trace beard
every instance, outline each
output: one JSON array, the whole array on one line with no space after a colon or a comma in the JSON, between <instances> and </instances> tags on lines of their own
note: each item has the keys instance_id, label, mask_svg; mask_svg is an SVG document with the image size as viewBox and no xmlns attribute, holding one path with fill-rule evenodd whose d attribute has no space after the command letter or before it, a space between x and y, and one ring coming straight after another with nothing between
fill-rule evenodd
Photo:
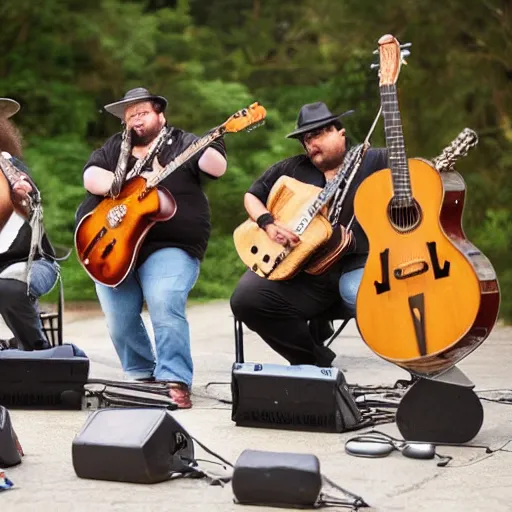
<instances>
[{"instance_id":1,"label":"beard","mask_svg":"<svg viewBox=\"0 0 512 512\"><path fill-rule=\"evenodd\" d=\"M152 142L158 135L161 129L157 126L153 126L155 127L150 127L145 130L143 134L139 135L134 129L131 129L131 141L133 146L146 146Z\"/></svg>"}]
</instances>

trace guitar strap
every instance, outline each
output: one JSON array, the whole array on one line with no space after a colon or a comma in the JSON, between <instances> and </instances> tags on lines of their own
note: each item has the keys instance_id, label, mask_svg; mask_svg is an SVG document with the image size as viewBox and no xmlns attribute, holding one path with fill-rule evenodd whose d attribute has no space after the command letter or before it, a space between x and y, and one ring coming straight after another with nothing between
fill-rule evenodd
<instances>
[{"instance_id":1,"label":"guitar strap","mask_svg":"<svg viewBox=\"0 0 512 512\"><path fill-rule=\"evenodd\" d=\"M122 136L122 140L120 152L116 168L114 172L114 179L109 194L112 198L116 198L119 194L127 178L127 168L128 160L130 156L132 147L131 140L131 133L125 128ZM145 156L137 161L133 168L128 175L129 177L138 176L146 164L154 158L161 150L165 142L171 135L173 128L164 126L154 140Z\"/></svg>"},{"instance_id":2,"label":"guitar strap","mask_svg":"<svg viewBox=\"0 0 512 512\"><path fill-rule=\"evenodd\" d=\"M330 209L329 208L328 218L332 226L338 226L343 204L353 179L357 173L364 159L364 154L370 146L370 139L382 112L382 106L381 106L363 143L363 156L354 166L350 171L350 175L342 181L332 201ZM352 215L350 220L346 227L347 231L351 228L356 215Z\"/></svg>"}]
</instances>

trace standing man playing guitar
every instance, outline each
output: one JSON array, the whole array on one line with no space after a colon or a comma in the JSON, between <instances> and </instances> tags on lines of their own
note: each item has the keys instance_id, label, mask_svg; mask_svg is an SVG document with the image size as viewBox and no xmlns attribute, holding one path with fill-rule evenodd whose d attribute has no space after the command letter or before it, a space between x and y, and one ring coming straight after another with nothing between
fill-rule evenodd
<instances>
[{"instance_id":1,"label":"standing man playing guitar","mask_svg":"<svg viewBox=\"0 0 512 512\"><path fill-rule=\"evenodd\" d=\"M200 262L204 257L210 233L210 214L208 201L202 189L204 178L217 178L223 175L227 166L224 142L219 139L163 180L158 188L159 210L154 219L159 221L150 230L139 248L134 270L117 288L96 283L96 291L106 318L109 332L126 376L133 379L163 381L169 383L169 396L182 408L191 408L190 391L193 374L189 327L185 311L188 296L198 277ZM124 177L128 178L135 165L143 163L140 176L147 178L166 165L198 138L194 135L168 125L165 116L167 101L164 97L154 95L144 88L137 88L127 92L122 100L105 106L105 110L122 120L125 126L124 133L116 133L99 149L93 152L84 168L84 186L89 193L77 212L77 222L99 204L107 195L116 196L122 187ZM156 358L141 315L144 300L147 305L155 336ZM128 135L132 143L127 147L124 143ZM125 170L125 175L118 176L118 169Z\"/></svg>"},{"instance_id":2,"label":"standing man playing guitar","mask_svg":"<svg viewBox=\"0 0 512 512\"><path fill-rule=\"evenodd\" d=\"M368 251L368 242L363 232L353 217L353 200L356 189L366 176L387 166L386 150L368 149L359 169L350 184L338 221L344 226L351 225L353 240L350 250L321 275L311 275L303 271L286 280L269 280L249 270L242 277L231 298L231 307L235 316L263 338L268 345L293 365L310 364L321 366L330 366L335 355L331 350L316 343L307 323L341 301L350 313L354 314L357 292ZM271 189L281 176L289 176L301 182L321 187L334 178L343 162L348 148L345 131L339 118L348 113L337 115L332 114L324 103L316 102L302 106L299 114L296 130L286 137L299 139L306 152L274 164L253 184L245 195L244 204L250 218L264 230L270 239L284 246L296 246L300 241L298 236L288 227L275 220L266 205Z\"/></svg>"}]
</instances>

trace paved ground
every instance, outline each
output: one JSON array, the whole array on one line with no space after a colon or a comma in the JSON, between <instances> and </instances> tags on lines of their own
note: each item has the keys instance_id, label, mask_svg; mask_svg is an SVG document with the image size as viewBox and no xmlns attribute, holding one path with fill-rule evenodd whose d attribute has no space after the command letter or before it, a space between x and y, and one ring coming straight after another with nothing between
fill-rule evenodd
<instances>
[{"instance_id":1,"label":"paved ground","mask_svg":"<svg viewBox=\"0 0 512 512\"><path fill-rule=\"evenodd\" d=\"M475 448L438 448L439 453L452 455L455 459L445 468L437 467L435 460L422 461L409 459L396 452L384 459L367 459L352 457L344 453L344 442L352 434L321 434L236 427L231 421L229 406L204 397L204 385L211 381L229 381L233 355L233 327L228 304L221 302L189 307L196 371L194 408L188 411L178 411L172 414L190 433L233 462L245 448L287 452L314 453L319 457L323 473L344 487L362 495L375 511L512 511L512 453L500 452L486 455L484 450ZM258 507L245 507L233 504L231 487L210 487L202 480L179 480L148 486L78 479L74 473L71 456L71 443L88 415L88 411L29 411L13 410L11 416L26 453L23 464L6 472L17 488L0 494L0 511L31 511L38 507L54 511L208 511L276 510ZM65 340L79 345L91 358L91 377L120 378L121 372L99 310L67 311L65 319ZM496 328L484 345L463 361L460 367L473 380L478 390L512 389L512 328ZM350 383L391 385L399 378L407 377L405 372L375 356L360 339L354 325L349 325L343 336L332 345L340 356L337 361ZM485 416L484 425L473 443L487 444L496 449L512 439L512 406L484 401ZM261 362L280 362L255 335L247 333L246 360ZM219 396L229 398L229 386L220 386L215 389ZM380 427L386 432L399 435L394 423Z\"/></svg>"}]
</instances>

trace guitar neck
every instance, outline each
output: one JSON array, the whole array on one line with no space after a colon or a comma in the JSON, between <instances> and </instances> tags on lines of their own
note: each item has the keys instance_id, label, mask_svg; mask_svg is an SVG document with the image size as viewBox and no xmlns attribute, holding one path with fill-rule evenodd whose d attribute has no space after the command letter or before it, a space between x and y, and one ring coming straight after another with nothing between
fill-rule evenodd
<instances>
[{"instance_id":1,"label":"guitar neck","mask_svg":"<svg viewBox=\"0 0 512 512\"><path fill-rule=\"evenodd\" d=\"M412 201L412 195L408 165L399 107L398 102L396 84L384 85L380 87L382 110L384 121L386 145L388 152L389 163L392 173L394 195L399 199L403 199L408 201Z\"/></svg>"},{"instance_id":2,"label":"guitar neck","mask_svg":"<svg viewBox=\"0 0 512 512\"><path fill-rule=\"evenodd\" d=\"M224 130L222 126L216 128L190 145L179 155L173 160L157 175L152 179L148 180L146 188L149 189L155 186L167 177L178 168L191 159L195 155L224 134Z\"/></svg>"},{"instance_id":3,"label":"guitar neck","mask_svg":"<svg viewBox=\"0 0 512 512\"><path fill-rule=\"evenodd\" d=\"M362 157L364 152L364 145L359 145L350 149L346 154L342 164L336 174L334 179L327 183L318 195L298 217L292 225L294 231L297 235L301 235L309 225L313 219L329 201L334 195L344 180L346 181L349 173L355 173L358 167L354 168L354 164L360 163Z\"/></svg>"}]
</instances>

